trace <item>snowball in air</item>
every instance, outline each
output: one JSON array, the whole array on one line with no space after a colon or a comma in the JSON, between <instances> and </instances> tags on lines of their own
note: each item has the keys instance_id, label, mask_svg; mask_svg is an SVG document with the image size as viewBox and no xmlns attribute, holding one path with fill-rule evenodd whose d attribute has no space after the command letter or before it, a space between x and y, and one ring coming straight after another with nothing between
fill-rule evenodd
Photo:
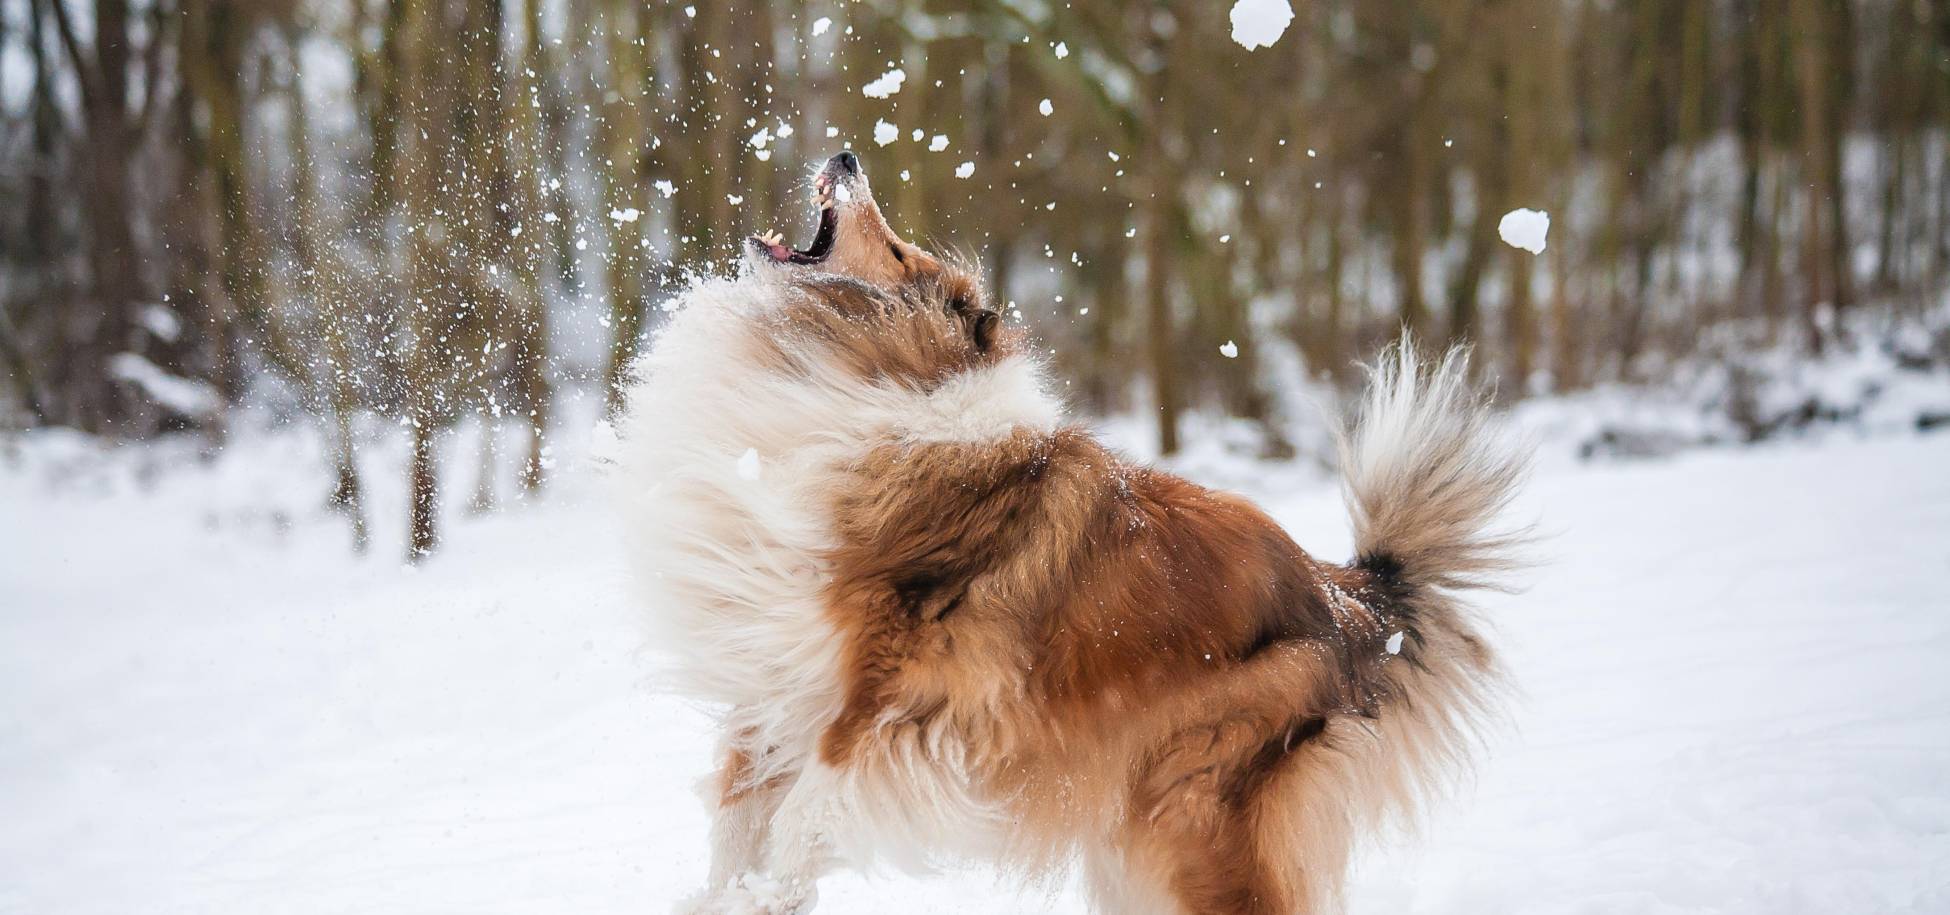
<instances>
[{"instance_id":1,"label":"snowball in air","mask_svg":"<svg viewBox=\"0 0 1950 915\"><path fill-rule=\"evenodd\" d=\"M887 98L899 92L906 78L905 70L894 68L861 88L862 94L870 98Z\"/></svg>"},{"instance_id":2,"label":"snowball in air","mask_svg":"<svg viewBox=\"0 0 1950 915\"><path fill-rule=\"evenodd\" d=\"M965 161L958 166L954 173L957 178L966 179L972 175L975 167L973 161Z\"/></svg>"},{"instance_id":3,"label":"snowball in air","mask_svg":"<svg viewBox=\"0 0 1950 915\"><path fill-rule=\"evenodd\" d=\"M1062 59L1067 58L1069 51L1066 43L1062 42L1058 42L1054 48L1054 53L1057 59Z\"/></svg>"},{"instance_id":4,"label":"snowball in air","mask_svg":"<svg viewBox=\"0 0 1950 915\"><path fill-rule=\"evenodd\" d=\"M1250 50L1271 46L1281 37L1294 17L1288 0L1237 0L1230 12L1233 41Z\"/></svg>"},{"instance_id":5,"label":"snowball in air","mask_svg":"<svg viewBox=\"0 0 1950 915\"><path fill-rule=\"evenodd\" d=\"M949 138L943 134L936 134L931 139L928 148L929 152L939 152L945 150L949 143Z\"/></svg>"},{"instance_id":6,"label":"snowball in air","mask_svg":"<svg viewBox=\"0 0 1950 915\"><path fill-rule=\"evenodd\" d=\"M1045 98L1039 103L1038 110L1043 116L1047 117L1053 115L1053 105L1051 99Z\"/></svg>"},{"instance_id":7,"label":"snowball in air","mask_svg":"<svg viewBox=\"0 0 1950 915\"><path fill-rule=\"evenodd\" d=\"M1218 348L1225 358L1237 358L1239 351L1237 344L1233 340L1229 340Z\"/></svg>"},{"instance_id":8,"label":"snowball in air","mask_svg":"<svg viewBox=\"0 0 1950 915\"><path fill-rule=\"evenodd\" d=\"M1502 240L1514 247L1538 254L1545 250L1550 218L1547 212L1519 208L1506 213L1499 222L1498 231Z\"/></svg>"},{"instance_id":9,"label":"snowball in air","mask_svg":"<svg viewBox=\"0 0 1950 915\"><path fill-rule=\"evenodd\" d=\"M821 17L812 22L811 35L818 36L826 32L830 27L832 23L830 17Z\"/></svg>"},{"instance_id":10,"label":"snowball in air","mask_svg":"<svg viewBox=\"0 0 1950 915\"><path fill-rule=\"evenodd\" d=\"M897 126L884 120L877 120L874 126L874 139L877 145L884 146L894 142L898 139L899 131Z\"/></svg>"},{"instance_id":11,"label":"snowball in air","mask_svg":"<svg viewBox=\"0 0 1950 915\"><path fill-rule=\"evenodd\" d=\"M1388 640L1385 647L1388 653L1392 655L1399 654L1403 643L1405 631L1397 631Z\"/></svg>"},{"instance_id":12,"label":"snowball in air","mask_svg":"<svg viewBox=\"0 0 1950 915\"><path fill-rule=\"evenodd\" d=\"M620 209L612 208L609 215L612 220L621 223L631 223L637 221L641 214L637 208L628 207Z\"/></svg>"}]
</instances>

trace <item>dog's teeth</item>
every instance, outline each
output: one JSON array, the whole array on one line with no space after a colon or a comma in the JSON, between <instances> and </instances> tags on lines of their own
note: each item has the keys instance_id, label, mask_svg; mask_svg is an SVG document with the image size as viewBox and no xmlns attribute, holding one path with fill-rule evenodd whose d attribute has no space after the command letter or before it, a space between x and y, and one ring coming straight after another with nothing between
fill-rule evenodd
<instances>
[{"instance_id":1,"label":"dog's teeth","mask_svg":"<svg viewBox=\"0 0 1950 915\"><path fill-rule=\"evenodd\" d=\"M777 246L783 243L783 234L775 231L760 236L760 239L768 245L773 246Z\"/></svg>"}]
</instances>

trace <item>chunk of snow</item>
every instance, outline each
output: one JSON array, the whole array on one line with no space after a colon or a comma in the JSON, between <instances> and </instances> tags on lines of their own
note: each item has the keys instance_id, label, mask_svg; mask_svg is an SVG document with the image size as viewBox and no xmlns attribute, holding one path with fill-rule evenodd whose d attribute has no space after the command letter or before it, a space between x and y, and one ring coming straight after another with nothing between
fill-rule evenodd
<instances>
[{"instance_id":1,"label":"chunk of snow","mask_svg":"<svg viewBox=\"0 0 1950 915\"><path fill-rule=\"evenodd\" d=\"M958 178L963 179L969 178L974 172L975 166L972 161L965 161L956 168L954 175Z\"/></svg>"},{"instance_id":2,"label":"chunk of snow","mask_svg":"<svg viewBox=\"0 0 1950 915\"><path fill-rule=\"evenodd\" d=\"M1392 655L1399 655L1403 643L1405 631L1397 631L1388 640L1386 644L1386 651Z\"/></svg>"},{"instance_id":3,"label":"chunk of snow","mask_svg":"<svg viewBox=\"0 0 1950 915\"><path fill-rule=\"evenodd\" d=\"M1058 42L1054 49L1055 56L1059 59L1067 58L1069 51L1066 43L1062 42Z\"/></svg>"},{"instance_id":4,"label":"chunk of snow","mask_svg":"<svg viewBox=\"0 0 1950 915\"><path fill-rule=\"evenodd\" d=\"M1221 354L1227 359L1237 358L1239 351L1237 344L1233 340L1229 340L1219 347Z\"/></svg>"},{"instance_id":5,"label":"chunk of snow","mask_svg":"<svg viewBox=\"0 0 1950 915\"><path fill-rule=\"evenodd\" d=\"M670 180L661 180L654 181L653 186L663 197L668 198L672 197L676 191L674 185Z\"/></svg>"},{"instance_id":6,"label":"chunk of snow","mask_svg":"<svg viewBox=\"0 0 1950 915\"><path fill-rule=\"evenodd\" d=\"M895 142L899 136L899 130L897 126L884 120L877 120L874 126L874 139L877 145L884 146Z\"/></svg>"},{"instance_id":7,"label":"chunk of snow","mask_svg":"<svg viewBox=\"0 0 1950 915\"><path fill-rule=\"evenodd\" d=\"M1550 220L1547 212L1519 208L1507 212L1499 222L1498 231L1502 240L1514 247L1538 254L1545 250Z\"/></svg>"},{"instance_id":8,"label":"chunk of snow","mask_svg":"<svg viewBox=\"0 0 1950 915\"><path fill-rule=\"evenodd\" d=\"M1271 46L1281 37L1294 17L1288 0L1237 0L1230 11L1231 34L1234 41L1249 50Z\"/></svg>"},{"instance_id":9,"label":"chunk of snow","mask_svg":"<svg viewBox=\"0 0 1950 915\"><path fill-rule=\"evenodd\" d=\"M628 207L620 209L613 208L609 213L610 218L619 223L632 223L637 221L641 214L637 208Z\"/></svg>"},{"instance_id":10,"label":"chunk of snow","mask_svg":"<svg viewBox=\"0 0 1950 915\"><path fill-rule=\"evenodd\" d=\"M727 201L733 206L740 206L744 201L744 197L733 194L727 194Z\"/></svg>"},{"instance_id":11,"label":"chunk of snow","mask_svg":"<svg viewBox=\"0 0 1950 915\"><path fill-rule=\"evenodd\" d=\"M944 151L947 147L949 143L949 138L944 134L936 134L930 140L928 148L929 152L937 152Z\"/></svg>"},{"instance_id":12,"label":"chunk of snow","mask_svg":"<svg viewBox=\"0 0 1950 915\"><path fill-rule=\"evenodd\" d=\"M759 481L761 474L761 463L759 455L755 448L747 448L736 462L736 470L739 477L747 481Z\"/></svg>"},{"instance_id":13,"label":"chunk of snow","mask_svg":"<svg viewBox=\"0 0 1950 915\"><path fill-rule=\"evenodd\" d=\"M830 27L833 21L828 17L820 17L812 23L811 32L811 36L818 36L824 34Z\"/></svg>"},{"instance_id":14,"label":"chunk of snow","mask_svg":"<svg viewBox=\"0 0 1950 915\"><path fill-rule=\"evenodd\" d=\"M1053 105L1051 99L1045 98L1039 102L1038 110L1043 116L1047 117L1053 115Z\"/></svg>"},{"instance_id":15,"label":"chunk of snow","mask_svg":"<svg viewBox=\"0 0 1950 915\"><path fill-rule=\"evenodd\" d=\"M906 78L904 70L900 68L894 68L862 87L862 94L870 98L887 98L900 91Z\"/></svg>"}]
</instances>

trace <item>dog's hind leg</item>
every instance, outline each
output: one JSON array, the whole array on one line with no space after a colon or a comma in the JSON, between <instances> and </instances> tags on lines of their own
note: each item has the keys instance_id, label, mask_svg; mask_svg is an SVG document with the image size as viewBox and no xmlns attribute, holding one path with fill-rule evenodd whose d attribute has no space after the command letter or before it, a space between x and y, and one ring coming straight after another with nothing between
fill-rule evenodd
<instances>
[{"instance_id":1,"label":"dog's hind leg","mask_svg":"<svg viewBox=\"0 0 1950 915\"><path fill-rule=\"evenodd\" d=\"M1332 909L1346 861L1347 830L1327 817L1316 818L1314 835L1293 836L1288 808L1317 802L1298 792L1309 781L1302 776L1321 764L1316 755L1346 696L1328 645L1291 640L1270 646L1238 669L1212 677L1207 687L1182 695L1183 722L1139 757L1125 815L1112 844L1129 885L1160 887L1181 915L1296 915Z\"/></svg>"},{"instance_id":2,"label":"dog's hind leg","mask_svg":"<svg viewBox=\"0 0 1950 915\"><path fill-rule=\"evenodd\" d=\"M757 779L751 751L729 738L723 743L721 768L703 789L712 814L710 878L705 891L679 905L678 912L695 915L742 911L749 907L749 893L737 885L739 880L764 866L771 822L785 794L788 776Z\"/></svg>"}]
</instances>

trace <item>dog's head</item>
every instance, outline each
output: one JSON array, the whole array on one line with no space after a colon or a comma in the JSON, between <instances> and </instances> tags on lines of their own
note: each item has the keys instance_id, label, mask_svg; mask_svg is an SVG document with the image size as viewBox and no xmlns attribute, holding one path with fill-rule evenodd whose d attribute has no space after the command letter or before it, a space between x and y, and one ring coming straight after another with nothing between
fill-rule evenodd
<instances>
[{"instance_id":1,"label":"dog's head","mask_svg":"<svg viewBox=\"0 0 1950 915\"><path fill-rule=\"evenodd\" d=\"M845 276L890 289L901 284L932 281L951 269L944 260L898 237L889 227L872 193L870 182L857 156L851 152L841 152L824 162L812 179L813 202L819 217L815 237L805 249L789 248L779 233L751 237L747 242L747 255L756 267L798 272L814 271Z\"/></svg>"},{"instance_id":2,"label":"dog's head","mask_svg":"<svg viewBox=\"0 0 1950 915\"><path fill-rule=\"evenodd\" d=\"M818 224L814 238L803 250L788 247L779 233L750 237L746 243L746 258L761 272L782 273L789 282L823 287L828 293L846 286L830 283L834 276L855 282L856 293L866 293L868 287L890 297L882 301L932 302L958 321L977 351L989 351L1002 331L1000 317L986 305L976 271L952 258L935 255L898 237L884 218L857 155L843 151L827 160L814 175L812 189Z\"/></svg>"}]
</instances>

